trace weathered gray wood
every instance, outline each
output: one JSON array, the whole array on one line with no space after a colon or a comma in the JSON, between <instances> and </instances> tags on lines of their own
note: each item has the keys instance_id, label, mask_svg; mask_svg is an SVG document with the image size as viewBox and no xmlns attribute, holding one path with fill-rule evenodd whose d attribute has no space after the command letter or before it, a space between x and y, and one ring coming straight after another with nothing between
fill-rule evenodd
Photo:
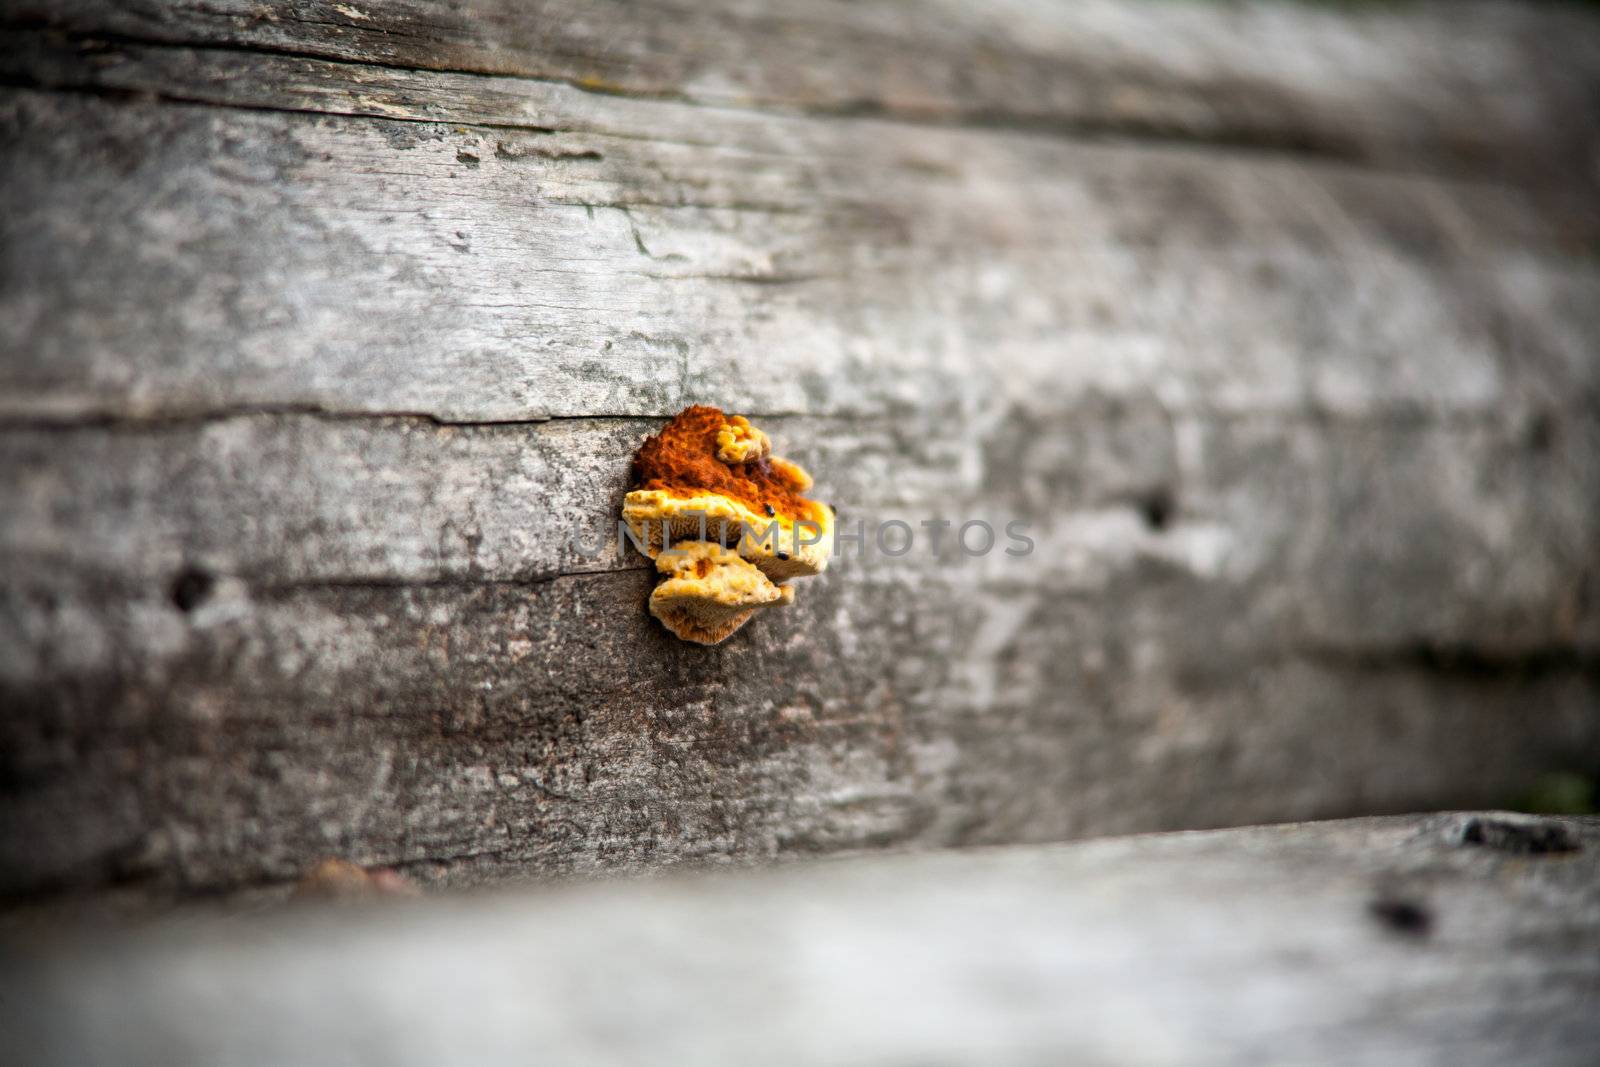
<instances>
[{"instance_id":1,"label":"weathered gray wood","mask_svg":"<svg viewBox=\"0 0 1600 1067\"><path fill-rule=\"evenodd\" d=\"M187 919L126 934L8 937L0 979L0 1017L11 1054L30 1064L500 1063L889 1064L1243 1064L1592 1065L1600 1054L1600 825L1594 819L1532 824L1488 813L1252 829L1058 846L857 859L774 872L580 886L536 894L275 912L246 919Z\"/></svg>"},{"instance_id":2,"label":"weathered gray wood","mask_svg":"<svg viewBox=\"0 0 1600 1067\"><path fill-rule=\"evenodd\" d=\"M121 882L164 894L292 879L330 851L452 882L729 857L747 861L836 849L1003 841L1509 799L1544 771L1600 758L1596 614L1572 583L1594 549L1596 425L1531 450L1521 429L1401 423L1305 425L1251 419L1172 425L1157 410L1080 410L1055 436L1004 424L969 442L899 436L871 423L791 417L769 425L819 477L845 522L1025 514L1039 549L1030 557L846 557L810 587L803 604L715 651L669 640L642 611L650 580L632 551L589 559L570 550L557 516L594 535L614 519L632 449L652 421L563 420L531 426L441 427L423 419L357 420L294 416L0 435L10 575L0 676L15 714L1 726L15 791L0 820L10 890ZM190 567L216 577L215 592L188 612L173 602L173 584ZM1175 512L1161 530L1140 516L1146 499L1170 488Z\"/></svg>"},{"instance_id":3,"label":"weathered gray wood","mask_svg":"<svg viewBox=\"0 0 1600 1067\"><path fill-rule=\"evenodd\" d=\"M771 28L742 10L578 16L563 8L271 7L8 3L0 104L0 699L0 875L7 893L217 891L291 879L330 851L447 882L906 845L991 842L1510 800L1541 772L1600 762L1600 513L1599 215L1584 196L1595 110L1570 105L1597 83L1592 16L1504 4L1337 15L1306 7L1046 7L914 20L921 41L862 32L886 8L795 4L830 77L791 79L813 60L727 62ZM538 527L550 514L595 528L616 511L631 449L659 418L694 400L761 417L848 519L1026 519L1040 550L1024 561L846 560L793 612L710 652L673 645L644 616L641 560L581 558ZM976 40L998 46L967 86L955 71ZM721 32L652 60L637 41ZM599 59L580 36L605 22L626 24ZM621 69L638 80L591 92L577 83ZM1032 85L1038 110L1001 109Z\"/></svg>"},{"instance_id":4,"label":"weathered gray wood","mask_svg":"<svg viewBox=\"0 0 1600 1067\"><path fill-rule=\"evenodd\" d=\"M1600 32L1586 12L1499 2L1411 3L1333 12L1272 2L1144 4L1105 0L1021 0L973 5L954 0L912 4L801 0L775 5L723 0L688 5L636 4L618 0L512 0L260 3L256 0L7 0L2 14L14 27L49 27L73 46L113 47L89 68L50 74L59 83L127 86L115 52L126 41L229 49L211 59L182 57L177 77L135 86L186 98L245 100L261 91L227 75L240 49L364 64L355 77L382 83L381 67L531 78L602 95L841 116L882 115L905 121L1082 134L1149 135L1303 151L1388 164L1434 164L1588 185L1592 178L1585 140L1600 75ZM502 81L479 77L474 95L497 92ZM359 96L345 105L364 111L376 102Z\"/></svg>"},{"instance_id":5,"label":"weathered gray wood","mask_svg":"<svg viewBox=\"0 0 1600 1067\"><path fill-rule=\"evenodd\" d=\"M1300 161L1185 149L1105 147L1067 140L818 119L730 118L685 105L619 102L617 134L579 136L172 107L15 93L6 112L9 283L0 299L9 350L0 402L13 415L151 414L281 405L375 412L417 411L464 420L607 414L666 415L695 398L750 412L864 413L1019 405L1044 413L1092 394L1156 398L1178 410L1523 412L1531 405L1593 397L1596 269L1585 251L1600 229L1591 207L1562 209L1521 188L1368 173Z\"/></svg>"}]
</instances>

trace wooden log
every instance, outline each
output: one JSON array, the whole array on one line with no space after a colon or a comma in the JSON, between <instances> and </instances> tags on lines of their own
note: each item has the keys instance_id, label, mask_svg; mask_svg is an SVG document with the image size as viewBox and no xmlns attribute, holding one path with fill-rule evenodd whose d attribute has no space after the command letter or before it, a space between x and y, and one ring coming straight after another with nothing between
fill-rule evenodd
<instances>
[{"instance_id":1,"label":"wooden log","mask_svg":"<svg viewBox=\"0 0 1600 1067\"><path fill-rule=\"evenodd\" d=\"M950 0L916 6L807 0L775 6L713 0L688 7L640 6L620 0L511 0L258 3L253 0L9 0L3 15L17 29L44 30L96 54L87 65L49 75L56 84L130 87L186 99L257 101L264 90L289 106L369 112L394 105L382 87L390 71L432 70L471 86L469 116L432 115L468 122L484 118L482 100L535 83L596 95L599 115L633 99L844 118L882 116L905 122L1072 135L1146 136L1312 153L1372 163L1476 169L1568 184L1592 180L1586 149L1600 45L1593 20L1585 12L1476 0L1323 11L1254 0L1226 5L1175 6L1104 0L994 3L976 7ZM277 92L233 73L263 56L339 62L362 89L328 99L297 86ZM167 51L159 81L130 76L118 55L128 42Z\"/></svg>"},{"instance_id":2,"label":"wooden log","mask_svg":"<svg viewBox=\"0 0 1600 1067\"><path fill-rule=\"evenodd\" d=\"M592 23L562 7L179 6L9 3L1 95L0 472L0 888L13 898L122 888L153 899L284 882L331 852L449 882L885 847L1051 840L1083 834L1509 802L1543 773L1600 763L1600 560L1598 219L1581 156L1594 112L1565 105L1596 85L1595 19L1580 12L1493 4L1337 14L1304 7L1044 7L915 20L904 42L869 29L888 10L812 2L785 5L833 76L770 55L769 20L708 8L724 36L646 56L640 41L694 36L664 7ZM708 652L673 645L645 617L642 559L578 553L562 534L608 528L636 442L681 405L698 400L757 417L848 521L1025 521L1037 548L1029 557L844 559L793 611ZM581 37L606 20L626 26L608 52Z\"/></svg>"},{"instance_id":3,"label":"wooden log","mask_svg":"<svg viewBox=\"0 0 1600 1067\"><path fill-rule=\"evenodd\" d=\"M1470 520L1447 521L1459 472L1528 464L1514 484L1539 488L1552 456L1482 433L1379 425L1341 436L1247 422L1210 428L1204 476L1176 481L1171 434L1153 415L1083 413L1074 454L1096 458L1055 502L1028 512L1029 481L1057 460L1004 433L969 466L1010 473L959 487L966 515L1036 514L1033 556L846 555L791 612L717 650L687 649L663 635L642 611L650 580L632 550L583 557L549 516L572 516L589 535L613 521L632 446L651 424L585 420L481 428L301 416L5 436L18 558L4 666L14 717L4 725L17 793L5 816L13 888L150 880L154 892L290 879L331 850L456 880L729 856L750 860L845 847L999 841L1323 813L1353 804L1391 810L1516 793L1543 771L1596 752L1596 683L1587 618L1540 611L1566 595L1566 568L1581 563L1592 514L1489 487ZM813 442L798 454L836 489L845 523L937 517L955 465L839 422L784 418L779 434ZM1526 568L1493 585L1472 577L1487 530L1512 529ZM1182 486L1164 529L1149 526L1147 492ZM1406 501L1391 526L1360 534L1374 497ZM1329 512L1352 539L1331 543L1303 515ZM899 500L877 494L885 470L896 472Z\"/></svg>"},{"instance_id":4,"label":"wooden log","mask_svg":"<svg viewBox=\"0 0 1600 1067\"><path fill-rule=\"evenodd\" d=\"M538 893L272 911L248 917L183 919L128 932L10 935L0 956L0 1018L11 1053L31 1064L124 1063L486 1062L743 1064L1072 1063L1585 1065L1600 1057L1600 824L1595 819L1531 822L1499 813L1476 813L1156 836L1068 845L861 858L767 872L575 886Z\"/></svg>"},{"instance_id":5,"label":"wooden log","mask_svg":"<svg viewBox=\"0 0 1600 1067\"><path fill-rule=\"evenodd\" d=\"M665 104L605 137L131 103L15 92L5 113L16 269L1 304L13 358L4 366L3 410L20 419L142 416L281 409L430 414L451 421L669 414L698 398L750 413L888 415L910 408L971 419L1015 406L1042 416L1087 398L1152 399L1173 410L1351 415L1478 413L1522 421L1594 396L1595 267L1585 254L1600 228L1591 206L1560 208L1526 188L1360 171L1300 159L836 120L752 118Z\"/></svg>"}]
</instances>

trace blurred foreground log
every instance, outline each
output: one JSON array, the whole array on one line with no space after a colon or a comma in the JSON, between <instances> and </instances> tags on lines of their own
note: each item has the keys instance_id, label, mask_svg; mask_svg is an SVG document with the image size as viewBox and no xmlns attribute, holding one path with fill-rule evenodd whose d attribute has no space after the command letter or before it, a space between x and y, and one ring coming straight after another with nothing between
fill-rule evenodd
<instances>
[{"instance_id":1,"label":"blurred foreground log","mask_svg":"<svg viewBox=\"0 0 1600 1067\"><path fill-rule=\"evenodd\" d=\"M1563 6L1481 3L1326 10L1305 4L723 4L106 2L0 3L0 351L0 891L15 901L100 892L156 900L285 884L330 854L443 883L879 848L1049 841L1090 834L1511 802L1543 773L1600 767L1600 222L1594 194L1600 19ZM712 651L673 643L642 611L650 579L633 555L581 556L562 534L609 529L638 440L690 401L755 416L817 479L844 521L1027 521L1033 556L846 558L793 608Z\"/></svg>"},{"instance_id":2,"label":"blurred foreground log","mask_svg":"<svg viewBox=\"0 0 1600 1067\"><path fill-rule=\"evenodd\" d=\"M294 910L250 917L158 924L133 933L69 939L11 937L0 955L0 1028L17 1063L207 1064L518 1062L601 1064L1154 1064L1591 1065L1600 1060L1600 820L1538 820L1488 813L1248 829L1086 843L854 859L784 869L374 906Z\"/></svg>"}]
</instances>

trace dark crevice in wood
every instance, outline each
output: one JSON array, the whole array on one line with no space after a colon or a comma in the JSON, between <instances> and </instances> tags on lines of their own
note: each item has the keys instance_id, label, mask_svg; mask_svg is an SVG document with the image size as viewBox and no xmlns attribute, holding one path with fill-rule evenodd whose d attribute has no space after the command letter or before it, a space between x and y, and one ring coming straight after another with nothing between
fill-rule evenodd
<instances>
[{"instance_id":1,"label":"dark crevice in wood","mask_svg":"<svg viewBox=\"0 0 1600 1067\"><path fill-rule=\"evenodd\" d=\"M552 195L546 202L558 206L625 211L635 208L648 208L666 211L692 209L736 213L745 212L764 215L799 216L814 216L819 213L814 210L782 204L732 200L728 201L698 202L684 199L656 200L638 198L621 201L603 201L577 200ZM670 256L650 257L670 262L682 259ZM652 277L685 277L669 275L645 275Z\"/></svg>"},{"instance_id":2,"label":"dark crevice in wood","mask_svg":"<svg viewBox=\"0 0 1600 1067\"><path fill-rule=\"evenodd\" d=\"M1413 669L1435 674L1471 677L1485 680L1530 678L1559 674L1600 674L1600 650L1573 645L1548 644L1524 648L1497 648L1481 643L1434 643L1423 639L1366 647L1346 647L1323 645L1300 647L1295 653L1310 661L1340 668L1366 672L1378 672Z\"/></svg>"},{"instance_id":3,"label":"dark crevice in wood","mask_svg":"<svg viewBox=\"0 0 1600 1067\"><path fill-rule=\"evenodd\" d=\"M1580 851L1582 846L1578 836L1566 825L1553 819L1543 819L1528 817L1510 817L1486 814L1470 816L1461 823L1459 840L1462 845L1477 847L1518 855L1541 855L1562 854Z\"/></svg>"},{"instance_id":4,"label":"dark crevice in wood","mask_svg":"<svg viewBox=\"0 0 1600 1067\"><path fill-rule=\"evenodd\" d=\"M1176 507L1174 496L1171 490L1165 487L1160 487L1147 494L1139 501L1138 509L1147 528L1156 532L1165 531L1171 523Z\"/></svg>"},{"instance_id":5,"label":"dark crevice in wood","mask_svg":"<svg viewBox=\"0 0 1600 1067\"><path fill-rule=\"evenodd\" d=\"M1405 938L1424 939L1430 934L1433 926L1432 911L1421 901L1413 898L1393 895L1385 895L1372 900L1368 906L1369 913L1382 925L1389 930Z\"/></svg>"},{"instance_id":6,"label":"dark crevice in wood","mask_svg":"<svg viewBox=\"0 0 1600 1067\"><path fill-rule=\"evenodd\" d=\"M386 867L403 872L408 869L425 868L434 868L481 859L499 860L511 855L516 851L514 846L509 845L503 848L471 850L456 854L393 860L378 860L374 865Z\"/></svg>"},{"instance_id":7,"label":"dark crevice in wood","mask_svg":"<svg viewBox=\"0 0 1600 1067\"><path fill-rule=\"evenodd\" d=\"M829 276L817 274L773 274L765 275L753 274L747 275L720 273L702 273L700 274L645 274L649 278L665 281L717 281L760 286L777 286L798 285L827 280L838 280Z\"/></svg>"},{"instance_id":8,"label":"dark crevice in wood","mask_svg":"<svg viewBox=\"0 0 1600 1067\"><path fill-rule=\"evenodd\" d=\"M208 600L215 587L215 577L203 569L191 567L181 572L173 581L170 591L170 598L177 609L184 613L192 612Z\"/></svg>"},{"instance_id":9,"label":"dark crevice in wood","mask_svg":"<svg viewBox=\"0 0 1600 1067\"><path fill-rule=\"evenodd\" d=\"M0 415L0 430L61 431L103 430L107 431L176 429L247 418L299 417L333 421L363 421L386 420L426 422L433 425L456 427L533 425L560 419L623 419L644 417L604 414L577 416L531 416L481 419L454 419L423 411L370 411L336 410L313 404L263 404L259 405L226 405L200 410L167 410L136 414L105 411L66 415L45 412L31 415Z\"/></svg>"},{"instance_id":10,"label":"dark crevice in wood","mask_svg":"<svg viewBox=\"0 0 1600 1067\"><path fill-rule=\"evenodd\" d=\"M131 412L103 408L70 412L0 411L0 432L138 432L186 429L241 419L305 418L331 422L413 422L448 428L531 427L546 423L581 422L653 423L673 417L678 409L641 412L598 412L470 417L451 416L423 410L364 410L330 407L313 403L267 403L259 404L227 404L203 408L178 407ZM1512 415L1496 409L1444 409L1405 405L1393 405L1366 411L1333 413L1313 407L1295 408L1228 409L1203 406L1163 411L1168 418L1191 418L1217 424L1253 422L1331 426L1477 430L1503 423L1508 434L1519 428ZM805 419L818 421L868 423L892 418L889 412L874 410L853 411L741 410L737 413L759 420ZM1152 529L1171 520L1175 505L1169 490L1159 490L1137 500L1136 505ZM1117 404L1092 396L1062 410L1071 415L1117 415ZM1580 398L1569 409L1550 409L1541 416L1549 420L1586 420L1593 416L1592 408ZM784 284L776 280L742 278L752 284Z\"/></svg>"},{"instance_id":11,"label":"dark crevice in wood","mask_svg":"<svg viewBox=\"0 0 1600 1067\"><path fill-rule=\"evenodd\" d=\"M252 594L266 598L290 596L308 592L358 590L389 590L489 588L518 588L536 586L569 579L587 579L621 574L640 573L654 569L647 560L638 565L608 569L570 570L530 576L494 577L462 574L423 578L376 576L329 576L248 585Z\"/></svg>"},{"instance_id":12,"label":"dark crevice in wood","mask_svg":"<svg viewBox=\"0 0 1600 1067\"><path fill-rule=\"evenodd\" d=\"M570 132L559 128L480 120L469 123L457 123L442 119L397 115L379 115L362 111L327 108L298 107L227 100L169 90L154 91L88 84L49 83L15 76L0 75L0 89L38 91L88 96L113 101L135 102L152 100L179 106L220 108L248 112L302 116L307 115L429 125L464 125L478 129L514 131L524 133L551 133Z\"/></svg>"},{"instance_id":13,"label":"dark crevice in wood","mask_svg":"<svg viewBox=\"0 0 1600 1067\"><path fill-rule=\"evenodd\" d=\"M329 408L313 404L266 404L258 405L226 405L208 409L156 411L138 414L104 411L75 414L40 413L32 415L0 414L0 432L82 432L87 431L132 432L184 429L241 419L264 418L304 418L332 422L414 422L449 428L493 428L531 426L555 422L617 422L652 423L671 418L677 411L633 413L610 412L471 418L460 418L413 410L369 411ZM780 419L855 420L881 418L882 414L790 411L740 411L751 419L773 420Z\"/></svg>"}]
</instances>

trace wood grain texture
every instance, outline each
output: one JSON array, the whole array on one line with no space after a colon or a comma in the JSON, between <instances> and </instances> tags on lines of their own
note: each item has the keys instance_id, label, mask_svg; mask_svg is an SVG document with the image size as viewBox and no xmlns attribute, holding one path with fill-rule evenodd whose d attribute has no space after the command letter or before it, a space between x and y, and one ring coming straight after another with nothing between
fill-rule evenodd
<instances>
[{"instance_id":1,"label":"wood grain texture","mask_svg":"<svg viewBox=\"0 0 1600 1067\"><path fill-rule=\"evenodd\" d=\"M34 1064L371 1062L402 1065L452 1060L567 1063L825 1064L1293 1064L1590 1065L1600 1053L1600 1027L1592 1008L1600 983L1600 828L1594 819L1531 824L1497 813L1247 829L1042 847L862 858L761 873L678 878L383 906L280 910L243 919L193 918L129 932L62 938L8 936L0 973L0 1013L12 1052Z\"/></svg>"},{"instance_id":2,"label":"wood grain texture","mask_svg":"<svg viewBox=\"0 0 1600 1067\"><path fill-rule=\"evenodd\" d=\"M75 46L131 41L181 47L239 50L376 67L468 74L492 93L507 76L578 88L588 94L828 116L882 115L910 122L1076 134L1144 135L1310 152L1367 162L1477 169L1565 184L1592 182L1590 111L1600 96L1600 34L1588 14L1554 4L1537 9L1501 2L1412 3L1333 11L1271 2L1143 4L1106 0L1007 0L997 3L811 0L776 5L737 0L639 6L622 0L513 0L259 3L254 0L7 0L3 14L13 27L53 31ZM224 87L221 79L182 75L152 88L185 96L198 82L243 99L261 88ZM117 83L114 59L89 76ZM383 73L366 69L355 76L382 81Z\"/></svg>"},{"instance_id":3,"label":"wood grain texture","mask_svg":"<svg viewBox=\"0 0 1600 1067\"><path fill-rule=\"evenodd\" d=\"M666 414L697 398L752 413L861 414L1015 404L1046 411L1088 396L1150 397L1176 409L1380 411L1468 409L1526 416L1530 405L1593 400L1597 221L1591 203L1566 209L1523 187L1356 171L1303 160L1180 148L1133 148L1003 133L931 130L881 122L731 116L681 104L625 101L598 110L619 120L612 133L554 134L424 123L303 117L14 93L5 115L12 152L3 181L15 222L7 248L5 408L28 417L189 413L263 406L428 414L454 420Z\"/></svg>"},{"instance_id":4,"label":"wood grain texture","mask_svg":"<svg viewBox=\"0 0 1600 1067\"><path fill-rule=\"evenodd\" d=\"M783 18L814 24L792 61L773 58L754 8L636 11L600 56L567 9L392 6L383 17L353 6L5 4L0 97L0 637L0 877L10 897L120 890L153 899L287 881L330 852L450 883L899 846L1043 841L1088 834L1509 801L1544 771L1600 765L1600 344L1599 218L1584 190L1595 111L1567 107L1595 85L1594 18L1563 10L1491 4L1340 15L1301 6L1046 6L965 15L912 22L925 41L863 32L888 6L786 4ZM845 559L792 610L711 651L676 646L645 616L642 559L577 553L561 533L609 529L637 441L690 401L757 416L850 521L1025 520L1038 547L1030 557ZM683 44L703 16L728 47ZM1000 114L1030 77L1035 103Z\"/></svg>"},{"instance_id":5,"label":"wood grain texture","mask_svg":"<svg viewBox=\"0 0 1600 1067\"><path fill-rule=\"evenodd\" d=\"M530 426L442 427L427 421L278 416L93 431L49 429L4 434L10 558L6 653L8 778L17 786L3 817L11 890L121 882L156 894L289 879L330 851L451 881L722 859L753 861L834 849L1053 839L1077 834L1437 805L1512 796L1546 769L1582 765L1600 755L1595 617L1570 584L1593 550L1595 431L1544 453L1476 426L1308 426L1250 419L1172 427L1158 411L1083 411L1059 438L1008 425L963 446L841 420L779 419L769 425L822 480L845 523L1029 515L1034 555L847 557L809 587L803 603L713 651L674 643L642 611L650 579L632 552L588 558L567 547L566 519L592 539L615 517L630 452L652 421L562 420ZM198 605L174 603L175 582L196 567L217 583ZM1160 530L1143 515L1150 494L1172 491L1174 512ZM1498 472L1466 498L1460 485Z\"/></svg>"}]
</instances>

